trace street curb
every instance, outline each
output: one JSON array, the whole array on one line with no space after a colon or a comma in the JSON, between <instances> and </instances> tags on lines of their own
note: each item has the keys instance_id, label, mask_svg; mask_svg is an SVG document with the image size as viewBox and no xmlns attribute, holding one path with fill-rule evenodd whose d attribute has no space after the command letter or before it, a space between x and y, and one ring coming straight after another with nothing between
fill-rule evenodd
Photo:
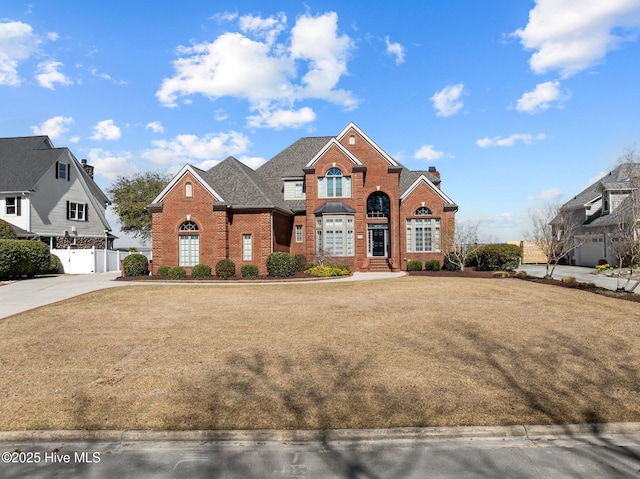
<instances>
[{"instance_id":1,"label":"street curb","mask_svg":"<svg viewBox=\"0 0 640 479\"><path fill-rule=\"evenodd\" d=\"M0 431L0 443L43 442L102 442L119 443L142 442L175 442L186 441L216 443L266 443L270 442L285 443L355 443L385 441L432 440L475 438L517 438L538 439L554 437L590 436L640 433L640 423L602 423L590 424L550 425L476 426L372 429L296 430L235 430L225 431L205 430L183 431L129 430L42 430Z\"/></svg>"}]
</instances>

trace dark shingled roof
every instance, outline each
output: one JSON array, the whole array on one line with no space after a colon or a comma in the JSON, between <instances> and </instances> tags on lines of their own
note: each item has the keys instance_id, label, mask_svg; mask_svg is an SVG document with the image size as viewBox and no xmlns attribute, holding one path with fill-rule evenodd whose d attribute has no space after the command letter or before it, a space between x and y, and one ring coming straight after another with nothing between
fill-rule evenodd
<instances>
[{"instance_id":1,"label":"dark shingled roof","mask_svg":"<svg viewBox=\"0 0 640 479\"><path fill-rule=\"evenodd\" d=\"M276 207L287 210L289 209L286 203L275 194L272 189L258 173L231 156L207 171L197 170L201 176L224 200L224 204L236 207Z\"/></svg>"},{"instance_id":2,"label":"dark shingled roof","mask_svg":"<svg viewBox=\"0 0 640 479\"><path fill-rule=\"evenodd\" d=\"M30 137L0 138L0 191L26 191L33 190L38 181L42 178L47 171L67 149L63 148L54 148L47 136L34 136Z\"/></svg>"},{"instance_id":3,"label":"dark shingled roof","mask_svg":"<svg viewBox=\"0 0 640 479\"><path fill-rule=\"evenodd\" d=\"M603 185L605 189L624 189L624 185L629 185L629 183L624 181L628 178L630 170L635 176L640 175L640 164L635 164L628 163L619 165L615 168L607 175L590 185L573 198L564 204L561 208L568 209L576 209L582 207L602 194Z\"/></svg>"},{"instance_id":4,"label":"dark shingled roof","mask_svg":"<svg viewBox=\"0 0 640 479\"><path fill-rule=\"evenodd\" d=\"M323 214L353 214L357 211L345 203L341 201L327 201L319 207L314 210L314 214L318 215Z\"/></svg>"}]
</instances>

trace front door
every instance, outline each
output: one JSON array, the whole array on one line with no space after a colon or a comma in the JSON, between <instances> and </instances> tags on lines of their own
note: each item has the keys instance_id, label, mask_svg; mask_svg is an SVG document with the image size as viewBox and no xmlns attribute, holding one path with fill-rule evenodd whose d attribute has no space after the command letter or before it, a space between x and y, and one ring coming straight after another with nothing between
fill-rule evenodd
<instances>
[{"instance_id":1,"label":"front door","mask_svg":"<svg viewBox=\"0 0 640 479\"><path fill-rule=\"evenodd\" d=\"M372 252L373 256L385 256L385 236L386 230L382 229L373 229L372 232L372 239L373 245Z\"/></svg>"}]
</instances>

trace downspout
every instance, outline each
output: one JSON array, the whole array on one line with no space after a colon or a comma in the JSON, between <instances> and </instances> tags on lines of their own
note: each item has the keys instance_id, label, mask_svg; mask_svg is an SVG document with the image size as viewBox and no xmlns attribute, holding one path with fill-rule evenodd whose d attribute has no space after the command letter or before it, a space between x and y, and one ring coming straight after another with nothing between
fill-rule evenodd
<instances>
[{"instance_id":1,"label":"downspout","mask_svg":"<svg viewBox=\"0 0 640 479\"><path fill-rule=\"evenodd\" d=\"M273 253L274 251L274 215L275 211L272 211L271 215L270 216L270 233L271 247L271 251L269 252Z\"/></svg>"}]
</instances>

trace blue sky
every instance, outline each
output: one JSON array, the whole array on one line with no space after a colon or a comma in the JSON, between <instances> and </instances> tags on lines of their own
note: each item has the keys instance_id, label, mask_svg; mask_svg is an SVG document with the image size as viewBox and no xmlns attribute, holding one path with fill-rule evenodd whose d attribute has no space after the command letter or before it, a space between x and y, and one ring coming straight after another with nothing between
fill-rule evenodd
<instances>
[{"instance_id":1,"label":"blue sky","mask_svg":"<svg viewBox=\"0 0 640 479\"><path fill-rule=\"evenodd\" d=\"M88 2L71 0L30 2L5 0L0 9L0 95L4 111L0 119L0 137L48 134L56 146L66 146L95 166L97 182L105 191L117 176L152 170L175 172L187 162L206 169L231 154L255 168L301 137L337 134L352 120L393 157L414 170L435 166L442 174L442 188L459 206L458 219L479 222L484 237L499 241L521 239L529 224L528 212L551 200L568 200L601 174L613 167L620 156L640 139L640 43L640 0L434 1L271 2L139 1ZM136 243L121 235L120 246ZM109 219L118 235L117 219Z\"/></svg>"}]
</instances>

